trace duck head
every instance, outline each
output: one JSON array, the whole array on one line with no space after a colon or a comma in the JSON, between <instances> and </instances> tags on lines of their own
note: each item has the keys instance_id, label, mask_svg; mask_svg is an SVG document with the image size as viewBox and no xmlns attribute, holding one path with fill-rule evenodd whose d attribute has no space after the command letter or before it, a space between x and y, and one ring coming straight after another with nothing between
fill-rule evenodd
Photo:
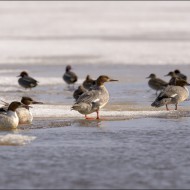
<instances>
[{"instance_id":1,"label":"duck head","mask_svg":"<svg viewBox=\"0 0 190 190\"><path fill-rule=\"evenodd\" d=\"M23 107L23 104L21 102L15 101L13 102L9 105L8 110L15 112L17 108L22 107Z\"/></svg>"},{"instance_id":2,"label":"duck head","mask_svg":"<svg viewBox=\"0 0 190 190\"><path fill-rule=\"evenodd\" d=\"M71 65L67 65L66 68L66 72L68 72L72 69Z\"/></svg>"},{"instance_id":3,"label":"duck head","mask_svg":"<svg viewBox=\"0 0 190 190\"><path fill-rule=\"evenodd\" d=\"M28 76L28 73L25 71L23 71L20 73L21 74L16 77L23 77Z\"/></svg>"},{"instance_id":4,"label":"duck head","mask_svg":"<svg viewBox=\"0 0 190 190\"><path fill-rule=\"evenodd\" d=\"M156 75L152 73L152 74L149 75L149 77L145 77L148 79L149 78L153 79L156 78Z\"/></svg>"},{"instance_id":5,"label":"duck head","mask_svg":"<svg viewBox=\"0 0 190 190\"><path fill-rule=\"evenodd\" d=\"M117 81L119 80L112 79L105 75L102 75L98 77L97 81L97 85L100 86L104 84L106 82L112 82Z\"/></svg>"}]
</instances>

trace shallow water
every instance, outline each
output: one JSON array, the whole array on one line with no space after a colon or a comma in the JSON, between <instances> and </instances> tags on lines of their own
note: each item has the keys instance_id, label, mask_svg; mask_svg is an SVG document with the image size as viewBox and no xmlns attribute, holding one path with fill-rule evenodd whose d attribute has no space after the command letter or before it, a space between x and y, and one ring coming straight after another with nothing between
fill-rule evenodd
<instances>
[{"instance_id":1,"label":"shallow water","mask_svg":"<svg viewBox=\"0 0 190 190\"><path fill-rule=\"evenodd\" d=\"M189 162L190 158L189 153L189 118L173 119L169 119L142 118L142 119L119 121L95 121L71 120L67 124L63 124L64 120L55 121L57 125L56 128L50 128L34 130L29 130L19 131L23 135L32 135L38 138L30 144L23 147L1 147L1 163L5 163L1 167L1 187L12 188L80 188L88 189L91 188L173 188L189 188ZM50 120L49 122L37 121L38 124L52 125ZM58 123L61 123L59 128Z\"/></svg>"},{"instance_id":2,"label":"shallow water","mask_svg":"<svg viewBox=\"0 0 190 190\"><path fill-rule=\"evenodd\" d=\"M30 189L34 188L55 189L65 188L78 189L93 189L118 188L153 189L157 188L170 189L189 188L190 182L189 130L190 102L186 101L180 104L178 111L165 111L164 107L157 109L150 106L156 97L155 92L149 89L146 78L151 73L155 73L161 78L168 82L169 78L163 76L175 69L179 69L189 77L190 61L189 55L190 39L189 15L190 2L141 2L109 2L12 2L0 2L0 53L0 98L8 102L15 100L20 100L22 96L29 96L38 101L44 102L44 105L34 105L31 110L34 116L33 125L21 125L17 131L0 131L0 161L1 165L0 188L4 189L17 188ZM62 80L66 64L71 64L79 79L75 88L83 81L88 73L95 79L102 73L120 81L105 85L110 93L110 102L100 113L103 119L86 121L79 113L69 110L73 103L72 92ZM23 70L28 71L30 75L39 81L39 85L31 90L24 90L18 84L16 76Z\"/></svg>"}]
</instances>

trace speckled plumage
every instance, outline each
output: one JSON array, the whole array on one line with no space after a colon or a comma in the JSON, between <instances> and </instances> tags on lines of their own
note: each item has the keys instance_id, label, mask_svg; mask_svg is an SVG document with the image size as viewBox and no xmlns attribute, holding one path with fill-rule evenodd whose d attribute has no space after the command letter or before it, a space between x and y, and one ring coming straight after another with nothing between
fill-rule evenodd
<instances>
[{"instance_id":1,"label":"speckled plumage","mask_svg":"<svg viewBox=\"0 0 190 190\"><path fill-rule=\"evenodd\" d=\"M72 109L77 111L82 114L84 114L87 119L86 115L90 114L94 112L97 112L97 119L99 119L99 110L107 104L109 100L109 93L104 85L104 82L118 81L116 80L110 79L109 77L102 75L97 79L96 84L93 89L84 93L80 96L76 102L72 107Z\"/></svg>"},{"instance_id":2,"label":"speckled plumage","mask_svg":"<svg viewBox=\"0 0 190 190\"><path fill-rule=\"evenodd\" d=\"M166 105L166 109L168 110L168 109L167 105L171 104L175 104L176 108L175 108L177 111L177 105L181 102L185 101L188 97L189 96L189 92L187 88L184 86L186 85L190 85L187 83L185 85L185 82L187 81L182 81L183 84L178 84L179 86L170 85L167 87L166 87L164 91L160 93L156 99L151 105L151 106L156 107L160 107ZM177 82L180 83L180 81Z\"/></svg>"}]
</instances>

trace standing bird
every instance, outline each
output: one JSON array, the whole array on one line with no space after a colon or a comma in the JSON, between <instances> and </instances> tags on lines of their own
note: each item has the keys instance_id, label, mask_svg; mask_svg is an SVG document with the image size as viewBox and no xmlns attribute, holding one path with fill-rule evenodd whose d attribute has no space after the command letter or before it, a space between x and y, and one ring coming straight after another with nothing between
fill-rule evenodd
<instances>
[{"instance_id":1,"label":"standing bird","mask_svg":"<svg viewBox=\"0 0 190 190\"><path fill-rule=\"evenodd\" d=\"M73 84L76 82L77 82L78 78L76 74L70 70L72 69L70 65L67 65L66 68L66 70L63 76L63 79L68 85Z\"/></svg>"},{"instance_id":2,"label":"standing bird","mask_svg":"<svg viewBox=\"0 0 190 190\"><path fill-rule=\"evenodd\" d=\"M179 103L184 101L188 98L189 94L189 92L187 88L184 86L188 86L190 85L187 81L183 80L178 80L177 83L178 86L170 85L163 90L158 96L155 101L151 104L151 106L156 107L160 107L166 105L166 109L169 110L168 108L168 104L174 104L175 106L175 110L177 110L177 107Z\"/></svg>"},{"instance_id":3,"label":"standing bird","mask_svg":"<svg viewBox=\"0 0 190 190\"><path fill-rule=\"evenodd\" d=\"M15 101L13 102L9 105L9 106L7 111L6 114L0 114L0 130L9 130L16 129L19 123L19 119L17 115L16 110L17 109L20 107L22 107L22 103L20 102Z\"/></svg>"},{"instance_id":4,"label":"standing bird","mask_svg":"<svg viewBox=\"0 0 190 190\"><path fill-rule=\"evenodd\" d=\"M82 94L78 99L71 109L74 110L75 110L84 115L86 119L91 119L87 117L87 115L92 113L95 112L97 113L97 118L95 119L100 119L99 114L99 110L107 104L109 100L109 93L104 85L105 82L119 81L118 80L110 79L108 76L102 75L101 76L100 75L96 81L96 85L93 88L93 90L88 91Z\"/></svg>"},{"instance_id":5,"label":"standing bird","mask_svg":"<svg viewBox=\"0 0 190 190\"><path fill-rule=\"evenodd\" d=\"M181 73L180 70L176 69L174 72L178 77L184 80L187 80L187 76Z\"/></svg>"},{"instance_id":6,"label":"standing bird","mask_svg":"<svg viewBox=\"0 0 190 190\"><path fill-rule=\"evenodd\" d=\"M19 119L19 124L31 124L33 120L33 116L31 111L30 110L31 104L43 104L42 102L38 102L33 100L32 98L28 97L22 97L21 102L23 104L22 107L18 108L16 111L17 115ZM1 108L0 109L0 113L2 114L6 114L8 109L9 105L8 103L4 102L5 104L6 105Z\"/></svg>"},{"instance_id":7,"label":"standing bird","mask_svg":"<svg viewBox=\"0 0 190 190\"><path fill-rule=\"evenodd\" d=\"M31 77L30 77L26 71L22 71L19 76L16 77L22 77L18 79L18 81L19 85L26 89L29 88L31 89L32 88L36 87L38 85L38 81Z\"/></svg>"},{"instance_id":8,"label":"standing bird","mask_svg":"<svg viewBox=\"0 0 190 190\"><path fill-rule=\"evenodd\" d=\"M88 92L87 91L83 86L84 85L81 85L77 87L79 88L75 90L73 94L73 98L77 101L77 100L84 92Z\"/></svg>"},{"instance_id":9,"label":"standing bird","mask_svg":"<svg viewBox=\"0 0 190 190\"><path fill-rule=\"evenodd\" d=\"M156 90L156 95L157 93L157 92L162 90L165 89L168 84L168 83L163 80L159 78L157 78L155 74L150 74L150 76L146 78L150 78L150 80L148 82L149 87L153 89L154 90Z\"/></svg>"},{"instance_id":10,"label":"standing bird","mask_svg":"<svg viewBox=\"0 0 190 190\"><path fill-rule=\"evenodd\" d=\"M85 80L84 80L82 84L85 89L90 90L91 87L96 84L96 80L94 80L89 76L91 75L87 75Z\"/></svg>"}]
</instances>

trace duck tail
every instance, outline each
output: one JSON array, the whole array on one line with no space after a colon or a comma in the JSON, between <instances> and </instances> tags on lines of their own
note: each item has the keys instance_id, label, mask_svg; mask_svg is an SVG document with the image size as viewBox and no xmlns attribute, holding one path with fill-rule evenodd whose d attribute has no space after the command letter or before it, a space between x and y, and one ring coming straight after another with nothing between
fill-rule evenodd
<instances>
[{"instance_id":1,"label":"duck tail","mask_svg":"<svg viewBox=\"0 0 190 190\"><path fill-rule=\"evenodd\" d=\"M74 104L71 108L71 110L76 110L77 112L80 108L80 105L78 104Z\"/></svg>"}]
</instances>

